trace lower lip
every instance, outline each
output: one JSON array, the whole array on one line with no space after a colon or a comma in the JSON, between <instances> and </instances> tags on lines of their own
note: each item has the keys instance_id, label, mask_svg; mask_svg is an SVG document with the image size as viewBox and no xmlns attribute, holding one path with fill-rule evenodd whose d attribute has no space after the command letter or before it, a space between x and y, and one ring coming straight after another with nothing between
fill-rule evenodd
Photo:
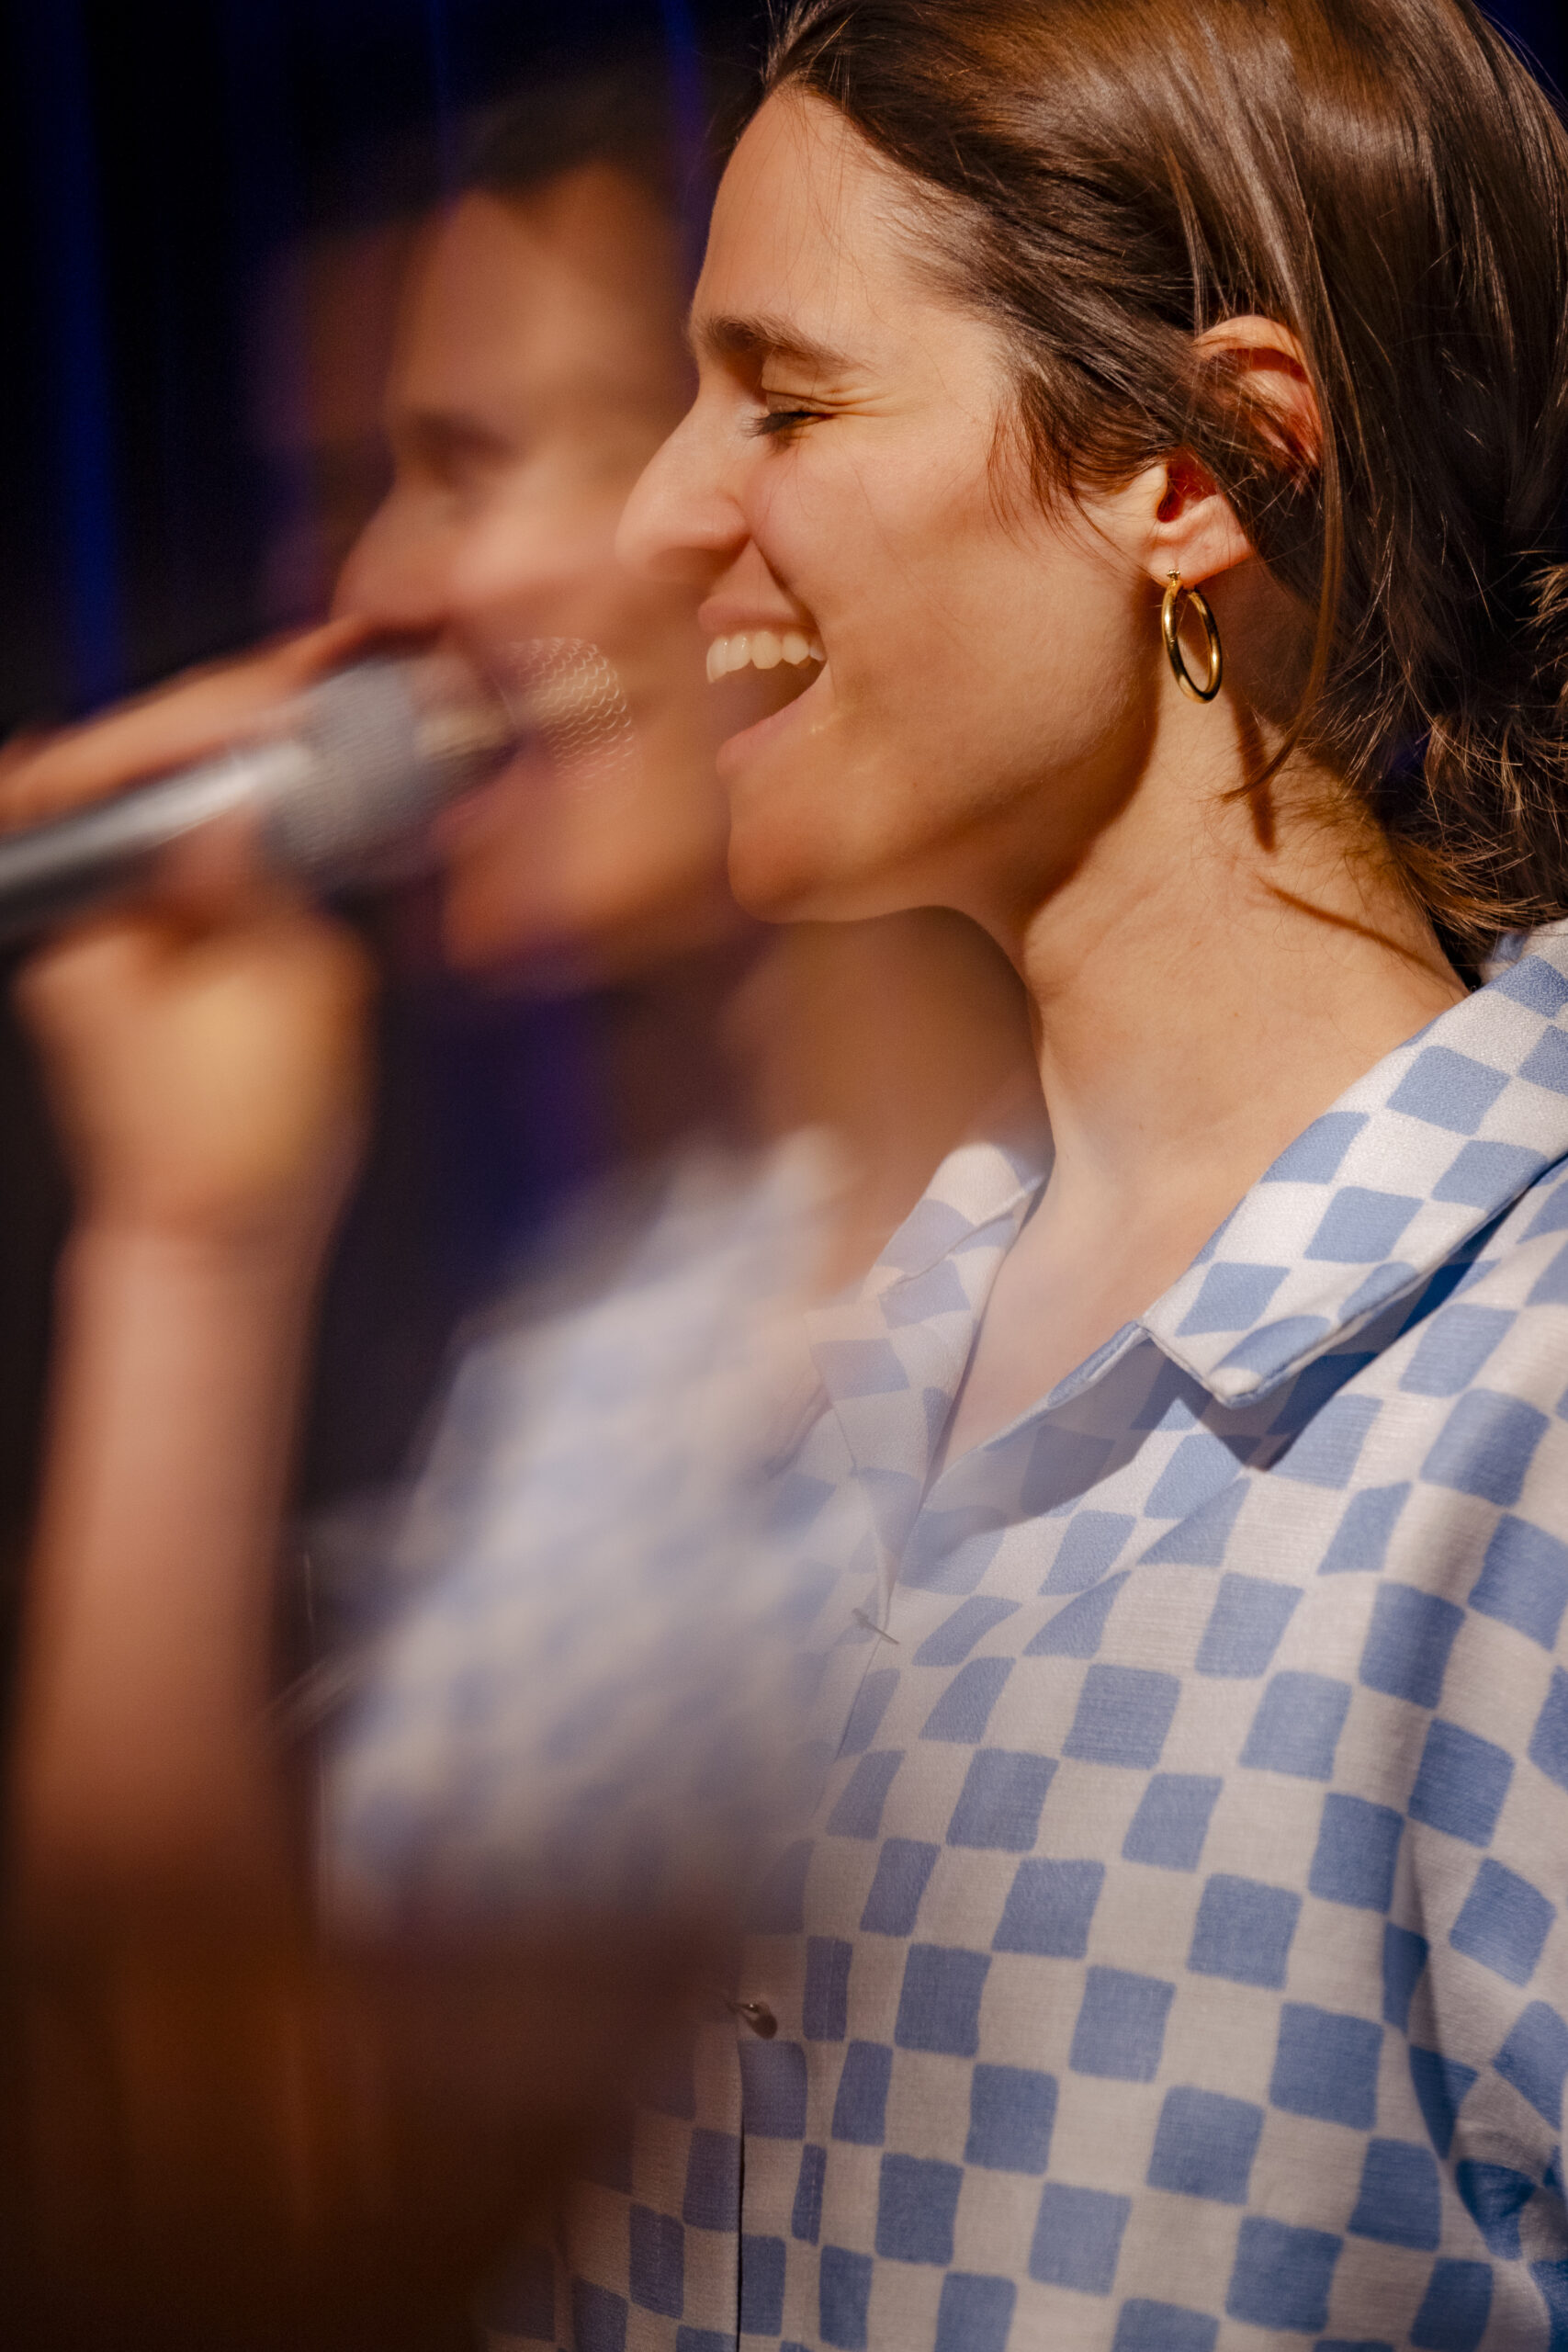
<instances>
[{"instance_id":1,"label":"lower lip","mask_svg":"<svg viewBox=\"0 0 1568 2352\"><path fill-rule=\"evenodd\" d=\"M781 708L726 739L718 748L716 763L720 778L727 781L795 721L803 707L811 700L828 672L821 669L807 688Z\"/></svg>"}]
</instances>

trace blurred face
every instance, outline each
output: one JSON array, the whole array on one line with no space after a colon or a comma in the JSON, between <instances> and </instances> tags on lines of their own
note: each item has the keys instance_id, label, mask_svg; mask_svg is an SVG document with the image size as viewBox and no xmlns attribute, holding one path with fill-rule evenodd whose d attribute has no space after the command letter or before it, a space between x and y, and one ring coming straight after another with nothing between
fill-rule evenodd
<instances>
[{"instance_id":1,"label":"blurred face","mask_svg":"<svg viewBox=\"0 0 1568 2352\"><path fill-rule=\"evenodd\" d=\"M707 692L694 592L682 582L634 577L616 560L615 532L628 490L690 398L675 234L632 182L597 166L567 175L525 204L470 195L434 232L413 277L388 399L394 485L344 567L337 608L368 616L392 630L444 631L473 646L504 674L528 639L585 639L614 665L634 722L639 759L598 761L558 757L551 734L450 816L445 840L444 936L452 960L472 967L542 959L557 976L604 978L717 935L738 920L723 881L725 813L712 763L718 729Z\"/></svg>"},{"instance_id":2,"label":"blurred face","mask_svg":"<svg viewBox=\"0 0 1568 2352\"><path fill-rule=\"evenodd\" d=\"M859 916L928 903L955 905L1005 935L1059 883L1125 802L1150 742L1158 695L1148 579L1137 558L1144 510L1122 492L1043 514L1011 444L1008 364L997 330L941 291L918 266L920 220L911 187L823 102L784 94L770 100L747 131L723 183L692 322L701 381L696 403L645 474L626 517L622 548L649 576L696 586L722 697L761 632L767 651L789 631L820 652L800 673L806 690L763 722L729 733L718 758L732 806L730 875L740 902L767 916Z\"/></svg>"}]
</instances>

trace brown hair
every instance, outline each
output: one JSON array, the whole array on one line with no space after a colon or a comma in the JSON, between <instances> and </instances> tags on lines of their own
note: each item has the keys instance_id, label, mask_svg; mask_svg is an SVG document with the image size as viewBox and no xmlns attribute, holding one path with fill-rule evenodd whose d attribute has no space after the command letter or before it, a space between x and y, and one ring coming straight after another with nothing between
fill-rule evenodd
<instances>
[{"instance_id":1,"label":"brown hair","mask_svg":"<svg viewBox=\"0 0 1568 2352\"><path fill-rule=\"evenodd\" d=\"M931 254L966 299L1003 323L1016 355L1021 420L1042 490L1119 478L1181 448L1211 470L1270 570L1318 616L1317 648L1299 735L1368 798L1414 890L1461 960L1485 954L1500 932L1568 915L1568 137L1540 86L1469 0L797 0L774 40L767 84L819 95L930 195ZM1268 314L1300 338L1325 424L1319 462L1288 447L1226 363L1199 354L1193 338L1218 320Z\"/></svg>"}]
</instances>

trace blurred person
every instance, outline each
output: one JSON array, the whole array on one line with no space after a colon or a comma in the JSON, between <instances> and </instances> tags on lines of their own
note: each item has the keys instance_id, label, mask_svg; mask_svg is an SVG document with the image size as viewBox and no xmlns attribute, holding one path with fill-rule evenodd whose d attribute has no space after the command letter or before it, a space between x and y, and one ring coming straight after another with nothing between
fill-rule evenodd
<instances>
[{"instance_id":1,"label":"blurred person","mask_svg":"<svg viewBox=\"0 0 1568 2352\"><path fill-rule=\"evenodd\" d=\"M775 1317L781 1294L832 1290L869 1263L952 1137L1026 1064L1015 988L977 931L938 913L866 928L770 935L739 916L725 880L726 812L713 762L724 729L787 704L817 666L804 638L715 687L689 590L630 573L615 551L626 494L690 397L682 315L684 229L662 116L633 82L535 93L513 106L481 145L468 194L435 226L412 277L388 397L394 483L344 568L336 605L381 635L450 636L502 676L532 643L580 639L608 656L625 695L637 757L594 763L529 752L443 820L440 939L450 965L522 989L588 989L604 1046L608 1120L621 1166L547 1234L525 1283L484 1319L396 1546L395 1628L368 1669L364 1724L338 1731L330 1858L367 1900L409 1902L427 1871L458 1901L467 1871L459 1780L495 1789L475 1808L490 1871L539 1883L521 1820L532 1809L581 1871L593 1844L585 1820L565 1840L547 1763L547 1688L563 1708L570 1623L595 1626L596 1675L625 1676L606 1628L633 1581L678 1558L685 1598L665 1595L699 1680L700 1625L728 1626L721 1673L739 1675L735 1516L705 1479L745 1480L766 1449L770 1378L790 1389L799 1363L747 1365L749 1310ZM487 1658L499 1726L467 1683L488 1608L511 1628ZM593 1803L604 1812L615 1737L606 1723L596 1735ZM640 1836L630 1768L612 1840Z\"/></svg>"},{"instance_id":2,"label":"blurred person","mask_svg":"<svg viewBox=\"0 0 1568 2352\"><path fill-rule=\"evenodd\" d=\"M121 2139L85 2099L64 2141L131 2196L113 2248L158 2327L265 2342L280 2323L275 2249L306 2240L287 2324L331 2324L336 2344L427 2326L512 2200L558 2177L609 2102L622 2100L725 1915L710 1888L746 1837L746 1738L732 1743L733 1778L671 1820L670 1714L748 1709L748 1636L795 1590L790 1574L750 1592L741 1567L748 1482L798 1393L801 1355L754 1345L747 1307L838 1287L872 1259L953 1137L1018 1072L1025 1044L1013 982L977 933L942 914L773 938L742 921L726 891L717 736L797 692L817 666L805 641L711 686L690 591L629 575L614 555L624 496L689 397L678 217L654 102L603 91L535 94L491 138L470 190L432 231L412 277L389 400L395 484L344 573L338 623L294 647L148 701L13 764L6 811L21 822L194 755L365 642L442 634L501 668L530 639L578 638L604 650L626 687L638 769L575 779L525 757L444 827L441 933L455 964L528 987L593 988L612 1044L624 1172L558 1229L465 1359L417 1492L378 1544L355 1532L355 1642L317 1680L334 1702L317 1859L336 1918L394 1932L379 1972L265 1971L222 2064L198 2036L160 2148ZM276 1531L312 1290L364 1126L364 960L332 921L228 874L188 874L167 903L97 920L38 958L24 986L78 1183L78 1222L63 1272L53 1453L40 1531L16 1776L17 1902L26 1947L75 1977L97 1948L193 1954L152 2003L154 2051L202 2014L201 1964L226 1936L265 1955L303 1902L268 1695ZM170 2084L128 1998L119 2018L159 2098ZM216 2235L207 2276L188 2264L193 2215ZM224 2159L193 2198L193 2152ZM784 1147L801 1129L828 1131L829 1149ZM738 2001L730 2043L757 2029ZM663 1894L655 1848L675 1849Z\"/></svg>"},{"instance_id":3,"label":"blurred person","mask_svg":"<svg viewBox=\"0 0 1568 2352\"><path fill-rule=\"evenodd\" d=\"M389 484L389 457L381 421L395 323L414 243L433 208L433 191L424 184L427 161L423 143L412 153L378 154L372 217L357 208L278 249L264 268L251 303L250 438L265 469L268 524L256 600L264 622L285 629L316 616L329 605L344 562Z\"/></svg>"}]
</instances>

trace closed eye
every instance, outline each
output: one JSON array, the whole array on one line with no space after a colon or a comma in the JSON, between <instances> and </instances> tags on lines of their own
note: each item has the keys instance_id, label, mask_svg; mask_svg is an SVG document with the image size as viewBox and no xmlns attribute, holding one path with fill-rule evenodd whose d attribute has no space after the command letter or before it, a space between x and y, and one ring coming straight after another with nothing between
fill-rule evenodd
<instances>
[{"instance_id":1,"label":"closed eye","mask_svg":"<svg viewBox=\"0 0 1568 2352\"><path fill-rule=\"evenodd\" d=\"M398 451L441 479L451 480L507 463L515 454L513 443L481 420L466 414L434 410L418 410L395 419L393 435Z\"/></svg>"},{"instance_id":2,"label":"closed eye","mask_svg":"<svg viewBox=\"0 0 1568 2352\"><path fill-rule=\"evenodd\" d=\"M766 437L785 435L820 417L822 412L803 408L785 408L767 411L753 419L749 428L756 436Z\"/></svg>"}]
</instances>

